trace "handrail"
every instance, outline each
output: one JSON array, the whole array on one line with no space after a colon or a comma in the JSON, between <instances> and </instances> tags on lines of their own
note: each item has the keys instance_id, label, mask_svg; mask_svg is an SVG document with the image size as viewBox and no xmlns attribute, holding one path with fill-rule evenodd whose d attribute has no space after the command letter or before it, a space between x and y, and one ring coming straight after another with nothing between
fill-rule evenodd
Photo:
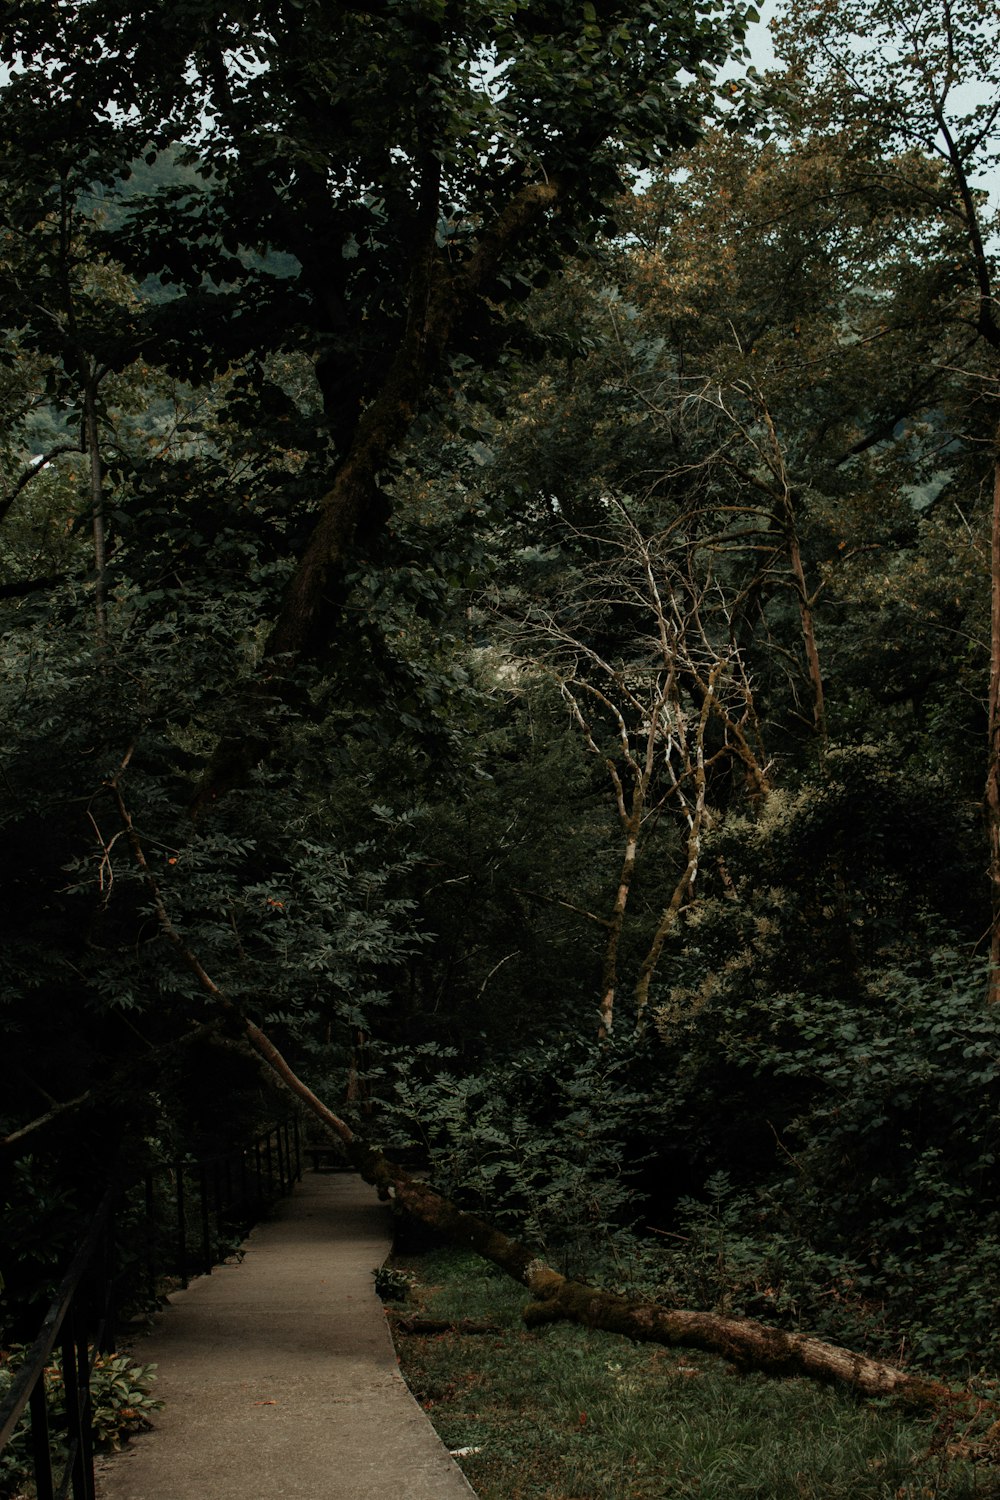
<instances>
[{"instance_id":1,"label":"handrail","mask_svg":"<svg viewBox=\"0 0 1000 1500\"><path fill-rule=\"evenodd\" d=\"M74 1293L98 1248L116 1195L116 1189L109 1189L91 1225L42 1322L39 1333L31 1346L6 1398L0 1405L0 1450L11 1436L28 1403L33 1386L44 1369L72 1303Z\"/></svg>"},{"instance_id":2,"label":"handrail","mask_svg":"<svg viewBox=\"0 0 1000 1500\"><path fill-rule=\"evenodd\" d=\"M26 1410L30 1408L32 1460L37 1500L64 1500L72 1488L73 1500L95 1500L90 1378L96 1354L113 1349L116 1291L115 1209L124 1192L113 1186L104 1196L0 1408L0 1452L12 1438ZM173 1176L178 1213L176 1263L183 1286L188 1284L188 1252L183 1189L185 1172L197 1174L201 1203L201 1270L210 1273L215 1252L221 1248L211 1233L212 1210L217 1218L238 1200L245 1206L288 1193L301 1176L301 1142L298 1118L293 1117L260 1136L242 1151L218 1154L188 1162L174 1162L162 1168ZM53 1472L45 1373L59 1337L68 1431L62 1472L57 1484ZM153 1246L156 1225L153 1174L149 1172L141 1182L145 1203L145 1231L150 1244L145 1277L152 1292L156 1281ZM103 1253L105 1262L98 1296L80 1296L87 1272ZM256 1198L247 1194L248 1168L258 1184ZM232 1164L238 1163L241 1193L233 1191ZM277 1175L272 1170L272 1138L278 1159ZM222 1191L222 1169L227 1175L228 1193ZM210 1169L215 1193L208 1190ZM266 1172L262 1165L262 1150L267 1159Z\"/></svg>"}]
</instances>

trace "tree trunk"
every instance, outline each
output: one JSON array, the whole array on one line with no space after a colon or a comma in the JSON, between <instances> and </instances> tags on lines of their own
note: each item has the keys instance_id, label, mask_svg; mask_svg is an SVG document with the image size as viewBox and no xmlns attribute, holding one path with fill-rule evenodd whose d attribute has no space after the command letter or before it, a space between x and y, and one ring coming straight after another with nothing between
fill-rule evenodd
<instances>
[{"instance_id":1,"label":"tree trunk","mask_svg":"<svg viewBox=\"0 0 1000 1500\"><path fill-rule=\"evenodd\" d=\"M640 967L635 989L636 1029L641 1030L644 1025L651 984L666 940L676 925L685 906L691 901L699 869L705 813L705 776L703 746L699 744L697 751L696 804L690 815L685 867L676 883L670 900L663 912L646 955Z\"/></svg>"},{"instance_id":2,"label":"tree trunk","mask_svg":"<svg viewBox=\"0 0 1000 1500\"><path fill-rule=\"evenodd\" d=\"M646 810L647 793L652 778L657 737L656 723L663 702L658 702L650 711L643 763L634 757L625 719L608 696L590 684L580 682L610 713L616 723L621 748L622 770L618 769L613 758L600 749L572 687L571 679L560 683L560 691L584 737L587 748L605 764L613 786L618 817L624 836L624 846L616 891L610 917L603 922L608 931L602 962L598 1039L605 1040L613 1030L616 997L619 953L626 913L637 862L639 839ZM626 779L630 774L632 779L631 795L626 802ZM596 658L608 675L615 676L609 665Z\"/></svg>"},{"instance_id":3,"label":"tree trunk","mask_svg":"<svg viewBox=\"0 0 1000 1500\"><path fill-rule=\"evenodd\" d=\"M633 809L625 830L625 846L617 891L608 925L608 934L602 964L602 977L598 1037L605 1040L613 1030L617 980L617 963L627 905L636 865L643 799L637 787L633 794Z\"/></svg>"},{"instance_id":4,"label":"tree trunk","mask_svg":"<svg viewBox=\"0 0 1000 1500\"><path fill-rule=\"evenodd\" d=\"M490 285L502 259L544 214L558 208L560 185L551 178L543 183L523 183L482 236L479 246L456 271L435 242L436 215L426 243L415 262L408 291L408 315L405 331L382 386L360 417L349 449L320 505L318 519L302 553L266 645L263 671L239 729L217 745L191 807L193 815L243 781L269 746L262 724L262 711L283 694L293 668L318 642L327 607L331 578L348 557L360 522L372 509L382 472L389 466L429 394L434 376L460 322Z\"/></svg>"},{"instance_id":5,"label":"tree trunk","mask_svg":"<svg viewBox=\"0 0 1000 1500\"><path fill-rule=\"evenodd\" d=\"M985 801L989 846L989 866L992 912L988 998L991 1003L1000 1002L1000 427L998 425L994 463L994 488L991 533L991 613L990 668L988 711L988 757Z\"/></svg>"},{"instance_id":6,"label":"tree trunk","mask_svg":"<svg viewBox=\"0 0 1000 1500\"><path fill-rule=\"evenodd\" d=\"M107 548L103 469L100 450L96 381L92 371L88 370L84 394L84 443L88 461L95 581L95 628L98 647L103 650L108 644L107 595Z\"/></svg>"},{"instance_id":7,"label":"tree trunk","mask_svg":"<svg viewBox=\"0 0 1000 1500\"><path fill-rule=\"evenodd\" d=\"M785 537L785 544L798 604L803 647L813 699L813 727L823 756L826 752L828 741L824 686L810 598L806 583L792 494L786 470L784 452L771 414L762 394L757 392L757 404L768 430L772 452L770 468L779 486L780 525Z\"/></svg>"},{"instance_id":8,"label":"tree trunk","mask_svg":"<svg viewBox=\"0 0 1000 1500\"><path fill-rule=\"evenodd\" d=\"M786 543L798 601L803 644L813 696L813 727L822 753L826 753L828 738L823 680L810 599L807 591L797 530L790 502L786 500Z\"/></svg>"},{"instance_id":9,"label":"tree trunk","mask_svg":"<svg viewBox=\"0 0 1000 1500\"><path fill-rule=\"evenodd\" d=\"M636 1341L694 1348L726 1358L742 1369L752 1369L776 1376L802 1376L849 1388L867 1398L891 1396L914 1410L933 1409L957 1397L955 1393L931 1378L909 1374L892 1366L803 1334L782 1332L753 1320L727 1318L715 1314L667 1308L569 1281L547 1267L534 1263L527 1283L536 1300L524 1310L528 1327L563 1319L622 1335Z\"/></svg>"}]
</instances>

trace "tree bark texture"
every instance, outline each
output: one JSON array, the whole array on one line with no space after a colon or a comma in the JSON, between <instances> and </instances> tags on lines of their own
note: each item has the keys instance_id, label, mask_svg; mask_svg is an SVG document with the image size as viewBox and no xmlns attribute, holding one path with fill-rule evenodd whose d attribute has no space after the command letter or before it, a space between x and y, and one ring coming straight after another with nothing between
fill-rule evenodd
<instances>
[{"instance_id":1,"label":"tree bark texture","mask_svg":"<svg viewBox=\"0 0 1000 1500\"><path fill-rule=\"evenodd\" d=\"M826 752L828 736L823 678L810 598L803 566L793 496L785 465L785 454L769 408L760 391L755 394L757 407L767 427L771 451L767 462L778 488L773 492L779 513L775 518L784 536L785 546L798 606L803 647L813 699L813 728L822 752Z\"/></svg>"},{"instance_id":2,"label":"tree bark texture","mask_svg":"<svg viewBox=\"0 0 1000 1500\"><path fill-rule=\"evenodd\" d=\"M992 911L988 997L991 1003L1000 1002L1000 427L998 425L994 463L994 488L991 533L991 613L990 670L988 708L988 752L985 800L989 848L989 869Z\"/></svg>"}]
</instances>

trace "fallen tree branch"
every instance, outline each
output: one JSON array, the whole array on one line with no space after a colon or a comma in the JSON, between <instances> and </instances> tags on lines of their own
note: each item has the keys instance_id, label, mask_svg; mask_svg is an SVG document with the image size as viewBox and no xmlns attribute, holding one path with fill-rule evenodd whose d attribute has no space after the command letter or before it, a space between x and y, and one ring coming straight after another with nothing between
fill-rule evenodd
<instances>
[{"instance_id":1,"label":"fallen tree branch","mask_svg":"<svg viewBox=\"0 0 1000 1500\"><path fill-rule=\"evenodd\" d=\"M430 1336L451 1333L463 1336L500 1335L510 1331L503 1326L494 1322L471 1319L448 1319L406 1314L390 1309L385 1309L394 1334L403 1334L409 1336Z\"/></svg>"},{"instance_id":2,"label":"fallen tree branch","mask_svg":"<svg viewBox=\"0 0 1000 1500\"><path fill-rule=\"evenodd\" d=\"M92 1097L93 1091L89 1089L69 1100L55 1104L46 1112L0 1138L0 1147L10 1146L48 1124L53 1120L87 1102Z\"/></svg>"},{"instance_id":3,"label":"fallen tree branch","mask_svg":"<svg viewBox=\"0 0 1000 1500\"><path fill-rule=\"evenodd\" d=\"M528 1248L480 1216L464 1210L384 1155L380 1148L360 1137L301 1080L273 1042L215 983L172 923L122 794L121 779L132 752L109 784L136 863L150 892L161 932L194 976L203 992L239 1029L288 1090L341 1142L352 1165L379 1193L452 1242L471 1249L528 1288L532 1300L523 1313L528 1328L564 1320L645 1342L693 1348L721 1356L739 1367L782 1377L802 1376L846 1388L866 1397L892 1397L911 1410L931 1411L965 1402L983 1403L969 1393L803 1334L780 1331L754 1320L728 1318L716 1314L676 1309L614 1293L571 1280L554 1270Z\"/></svg>"}]
</instances>

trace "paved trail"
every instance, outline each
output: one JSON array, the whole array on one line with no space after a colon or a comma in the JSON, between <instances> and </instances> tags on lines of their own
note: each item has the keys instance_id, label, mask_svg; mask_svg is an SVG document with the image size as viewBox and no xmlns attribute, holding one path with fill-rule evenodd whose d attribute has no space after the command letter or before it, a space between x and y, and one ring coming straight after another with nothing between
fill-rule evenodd
<instances>
[{"instance_id":1,"label":"paved trail","mask_svg":"<svg viewBox=\"0 0 1000 1500\"><path fill-rule=\"evenodd\" d=\"M124 1454L101 1465L98 1500L269 1500L273 1497L320 1500L469 1500L474 1494L403 1383L371 1274L390 1249L390 1215L359 1177L309 1173L274 1221L253 1230L242 1264L221 1267L172 1296L156 1331L134 1349L137 1361L158 1363L157 1394L167 1402L152 1432L133 1439Z\"/></svg>"}]
</instances>

